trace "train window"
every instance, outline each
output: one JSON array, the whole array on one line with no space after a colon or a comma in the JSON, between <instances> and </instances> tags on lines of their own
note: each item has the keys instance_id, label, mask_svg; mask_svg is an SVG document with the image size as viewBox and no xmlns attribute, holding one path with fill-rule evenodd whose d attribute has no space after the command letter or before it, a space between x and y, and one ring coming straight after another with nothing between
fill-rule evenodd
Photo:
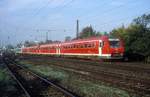
<instances>
[{"instance_id":1,"label":"train window","mask_svg":"<svg viewBox=\"0 0 150 97\"><path fill-rule=\"evenodd\" d=\"M99 46L102 47L102 42L100 42Z\"/></svg>"},{"instance_id":2,"label":"train window","mask_svg":"<svg viewBox=\"0 0 150 97\"><path fill-rule=\"evenodd\" d=\"M80 44L79 43L77 47L80 48Z\"/></svg>"},{"instance_id":3,"label":"train window","mask_svg":"<svg viewBox=\"0 0 150 97\"><path fill-rule=\"evenodd\" d=\"M75 45L75 48L78 48L78 45Z\"/></svg>"},{"instance_id":4,"label":"train window","mask_svg":"<svg viewBox=\"0 0 150 97\"><path fill-rule=\"evenodd\" d=\"M100 47L103 47L104 45L104 41L102 42L100 42Z\"/></svg>"},{"instance_id":5,"label":"train window","mask_svg":"<svg viewBox=\"0 0 150 97\"><path fill-rule=\"evenodd\" d=\"M93 48L95 46L93 42L91 45Z\"/></svg>"},{"instance_id":6,"label":"train window","mask_svg":"<svg viewBox=\"0 0 150 97\"><path fill-rule=\"evenodd\" d=\"M89 49L91 46L91 44L88 44Z\"/></svg>"},{"instance_id":7,"label":"train window","mask_svg":"<svg viewBox=\"0 0 150 97\"><path fill-rule=\"evenodd\" d=\"M74 45L72 45L72 48L74 48Z\"/></svg>"},{"instance_id":8,"label":"train window","mask_svg":"<svg viewBox=\"0 0 150 97\"><path fill-rule=\"evenodd\" d=\"M110 42L110 46L113 48L116 48L120 46L120 42L118 41L108 41Z\"/></svg>"},{"instance_id":9,"label":"train window","mask_svg":"<svg viewBox=\"0 0 150 97\"><path fill-rule=\"evenodd\" d=\"M86 44L84 44L85 48L87 48L89 46Z\"/></svg>"}]
</instances>

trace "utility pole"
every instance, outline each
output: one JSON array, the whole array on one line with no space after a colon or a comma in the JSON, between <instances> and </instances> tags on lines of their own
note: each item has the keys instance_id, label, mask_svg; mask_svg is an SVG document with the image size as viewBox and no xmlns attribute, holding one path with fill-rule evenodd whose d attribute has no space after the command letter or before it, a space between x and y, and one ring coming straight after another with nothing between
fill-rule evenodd
<instances>
[{"instance_id":1,"label":"utility pole","mask_svg":"<svg viewBox=\"0 0 150 97\"><path fill-rule=\"evenodd\" d=\"M78 40L79 36L79 20L77 20L76 29L76 37Z\"/></svg>"},{"instance_id":2,"label":"utility pole","mask_svg":"<svg viewBox=\"0 0 150 97\"><path fill-rule=\"evenodd\" d=\"M49 34L48 36L49 32L53 31L51 30L47 30L46 33L46 41L48 42L49 39L48 38Z\"/></svg>"},{"instance_id":3,"label":"utility pole","mask_svg":"<svg viewBox=\"0 0 150 97\"><path fill-rule=\"evenodd\" d=\"M7 42L8 40L8 46L10 43L10 37L8 36Z\"/></svg>"},{"instance_id":4,"label":"utility pole","mask_svg":"<svg viewBox=\"0 0 150 97\"><path fill-rule=\"evenodd\" d=\"M0 49L2 46L2 41L0 39Z\"/></svg>"},{"instance_id":5,"label":"utility pole","mask_svg":"<svg viewBox=\"0 0 150 97\"><path fill-rule=\"evenodd\" d=\"M46 31L46 43L48 40L48 31Z\"/></svg>"}]
</instances>

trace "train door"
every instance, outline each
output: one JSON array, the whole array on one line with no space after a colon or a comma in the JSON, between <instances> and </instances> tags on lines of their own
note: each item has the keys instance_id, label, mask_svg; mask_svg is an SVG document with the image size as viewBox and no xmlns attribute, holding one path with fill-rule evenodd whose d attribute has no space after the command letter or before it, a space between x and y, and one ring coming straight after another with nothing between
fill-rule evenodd
<instances>
[{"instance_id":1,"label":"train door","mask_svg":"<svg viewBox=\"0 0 150 97\"><path fill-rule=\"evenodd\" d=\"M56 47L56 54L60 53L59 52L59 49L58 51L59 47Z\"/></svg>"},{"instance_id":2,"label":"train door","mask_svg":"<svg viewBox=\"0 0 150 97\"><path fill-rule=\"evenodd\" d=\"M99 40L99 56L102 56L102 49L103 45L104 45L102 40Z\"/></svg>"},{"instance_id":3,"label":"train door","mask_svg":"<svg viewBox=\"0 0 150 97\"><path fill-rule=\"evenodd\" d=\"M56 48L56 54L60 54L60 46L59 44Z\"/></svg>"},{"instance_id":4,"label":"train door","mask_svg":"<svg viewBox=\"0 0 150 97\"><path fill-rule=\"evenodd\" d=\"M60 50L61 48L60 47L62 46L58 45L58 54L60 54Z\"/></svg>"}]
</instances>

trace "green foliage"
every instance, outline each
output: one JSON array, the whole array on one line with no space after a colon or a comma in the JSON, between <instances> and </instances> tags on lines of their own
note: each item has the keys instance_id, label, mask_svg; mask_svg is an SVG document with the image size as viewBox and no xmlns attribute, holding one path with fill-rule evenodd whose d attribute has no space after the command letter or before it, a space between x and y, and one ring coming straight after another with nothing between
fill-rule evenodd
<instances>
[{"instance_id":1,"label":"green foliage","mask_svg":"<svg viewBox=\"0 0 150 97\"><path fill-rule=\"evenodd\" d=\"M24 44L25 47L28 47L36 45L36 43L32 41L25 41Z\"/></svg>"},{"instance_id":2,"label":"green foliage","mask_svg":"<svg viewBox=\"0 0 150 97\"><path fill-rule=\"evenodd\" d=\"M126 49L125 49L127 53L132 53L142 55L146 57L150 56L150 51L149 46L150 48L150 41L149 43L150 39L150 14L146 15L145 14L133 20L133 22L126 28L123 26L119 28L112 30L112 33L111 31L110 36L117 37L119 37L124 40Z\"/></svg>"},{"instance_id":3,"label":"green foliage","mask_svg":"<svg viewBox=\"0 0 150 97\"><path fill-rule=\"evenodd\" d=\"M133 20L133 23L136 24L143 26L145 29L150 28L150 14L147 15L145 14L143 15L142 16L137 18Z\"/></svg>"},{"instance_id":4,"label":"green foliage","mask_svg":"<svg viewBox=\"0 0 150 97\"><path fill-rule=\"evenodd\" d=\"M0 66L0 93L1 97L11 97L11 94L15 93L14 94L17 92L17 88L15 87L16 83L14 81L10 76L8 73L8 71L4 68L6 67Z\"/></svg>"},{"instance_id":5,"label":"green foliage","mask_svg":"<svg viewBox=\"0 0 150 97\"><path fill-rule=\"evenodd\" d=\"M13 45L10 44L6 46L7 47L5 48L9 50L14 49Z\"/></svg>"},{"instance_id":6,"label":"green foliage","mask_svg":"<svg viewBox=\"0 0 150 97\"><path fill-rule=\"evenodd\" d=\"M80 39L90 37L92 36L95 36L96 34L97 33L93 30L92 26L88 26L90 27L86 26L88 27L83 28L82 32L80 33L79 38L82 38Z\"/></svg>"},{"instance_id":7,"label":"green foliage","mask_svg":"<svg viewBox=\"0 0 150 97\"><path fill-rule=\"evenodd\" d=\"M101 36L103 34L101 32L97 32L96 35L97 36Z\"/></svg>"},{"instance_id":8,"label":"green foliage","mask_svg":"<svg viewBox=\"0 0 150 97\"><path fill-rule=\"evenodd\" d=\"M66 36L65 39L65 41L71 41L71 37L70 36Z\"/></svg>"},{"instance_id":9,"label":"green foliage","mask_svg":"<svg viewBox=\"0 0 150 97\"><path fill-rule=\"evenodd\" d=\"M121 90L117 88L111 87L105 85L104 86L102 82L98 83L93 82L88 80L86 80L83 78L81 78L81 75L79 75L68 69L67 71L67 69L65 70L56 66L46 65L35 65L34 63L27 61L21 61L21 65L22 64L32 70L47 77L52 80L59 81L59 85L65 86L66 87L75 92L79 93L84 97L129 97L129 94L123 90Z\"/></svg>"},{"instance_id":10,"label":"green foliage","mask_svg":"<svg viewBox=\"0 0 150 97\"><path fill-rule=\"evenodd\" d=\"M84 97L130 97L128 93L122 90L115 88L103 85L103 84L94 83L87 80L86 81L82 79L78 79L74 80L74 83L76 83L76 86L73 87L80 90L78 91L84 92L82 93L86 96Z\"/></svg>"},{"instance_id":11,"label":"green foliage","mask_svg":"<svg viewBox=\"0 0 150 97\"><path fill-rule=\"evenodd\" d=\"M97 32L91 27L93 26L88 26L84 28L83 29L79 36L80 39L91 37L96 36L101 36L103 34L101 32ZM104 36L105 34L108 35L108 33L106 32L104 32Z\"/></svg>"},{"instance_id":12,"label":"green foliage","mask_svg":"<svg viewBox=\"0 0 150 97\"><path fill-rule=\"evenodd\" d=\"M21 63L21 64L36 72L45 76L49 76L54 80L59 80L60 81L69 77L68 76L65 72L63 72L58 71L54 68L49 67L51 66L41 65L36 65L31 62L25 61L26 62L23 61L19 63Z\"/></svg>"},{"instance_id":13,"label":"green foliage","mask_svg":"<svg viewBox=\"0 0 150 97\"><path fill-rule=\"evenodd\" d=\"M120 37L121 39L125 39L124 38L126 34L125 27L123 25L122 27L115 29L114 28L110 34L111 37Z\"/></svg>"}]
</instances>

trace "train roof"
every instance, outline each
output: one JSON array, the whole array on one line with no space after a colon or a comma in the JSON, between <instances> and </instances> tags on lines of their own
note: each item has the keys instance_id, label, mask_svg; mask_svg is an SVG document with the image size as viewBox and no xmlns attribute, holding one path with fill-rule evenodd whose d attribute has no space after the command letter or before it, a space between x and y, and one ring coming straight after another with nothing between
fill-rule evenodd
<instances>
[{"instance_id":1,"label":"train roof","mask_svg":"<svg viewBox=\"0 0 150 97\"><path fill-rule=\"evenodd\" d=\"M60 44L61 43L50 43L48 44L44 44L40 45L40 47L44 47L51 46L56 46Z\"/></svg>"},{"instance_id":2,"label":"train roof","mask_svg":"<svg viewBox=\"0 0 150 97\"><path fill-rule=\"evenodd\" d=\"M108 36L102 35L104 36L92 37L83 39L79 39L65 42L55 43L44 44L35 46L27 47L24 48L35 48L40 46L41 47L54 46L58 46L60 44L68 44L80 42L84 42L84 41L88 42L102 40L107 40L110 38Z\"/></svg>"},{"instance_id":3,"label":"train roof","mask_svg":"<svg viewBox=\"0 0 150 97\"><path fill-rule=\"evenodd\" d=\"M23 47L24 48L35 48L39 46L35 45L37 46L33 45L35 46Z\"/></svg>"},{"instance_id":4,"label":"train roof","mask_svg":"<svg viewBox=\"0 0 150 97\"><path fill-rule=\"evenodd\" d=\"M68 43L81 42L87 41L91 42L91 41L104 40L108 40L110 38L107 36L100 36L96 37L92 37L83 39L79 39L65 42L61 42L64 43Z\"/></svg>"}]
</instances>

